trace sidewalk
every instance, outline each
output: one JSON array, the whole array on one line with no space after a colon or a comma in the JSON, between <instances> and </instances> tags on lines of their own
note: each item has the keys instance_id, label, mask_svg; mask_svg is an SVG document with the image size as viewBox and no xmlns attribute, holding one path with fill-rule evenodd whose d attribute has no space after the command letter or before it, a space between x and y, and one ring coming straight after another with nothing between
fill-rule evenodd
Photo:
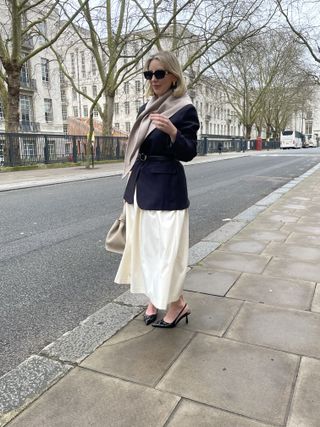
<instances>
[{"instance_id":1,"label":"sidewalk","mask_svg":"<svg viewBox=\"0 0 320 427\"><path fill-rule=\"evenodd\" d=\"M16 189L27 188L46 185L51 185L55 184L101 178L116 175L121 175L123 172L123 162L114 162L116 163L96 164L94 168L85 169L85 166L79 166L62 168L38 169L25 171L5 172L0 172L0 191L6 191ZM209 154L205 156L198 156L190 162L184 164L187 165L235 158L266 153L261 151L247 151L245 152L227 152L220 155L217 153ZM279 150L271 150L267 153L279 153Z\"/></svg>"},{"instance_id":2,"label":"sidewalk","mask_svg":"<svg viewBox=\"0 0 320 427\"><path fill-rule=\"evenodd\" d=\"M180 426L255 427L277 426L296 427L320 427L320 211L320 164L303 175L280 188L195 245L190 252L190 270L187 275L185 296L192 310L188 325L181 320L177 328L167 331L145 326L142 317L144 299L125 292L110 305L102 320L98 316L83 322L81 331L77 328L43 350L40 355L32 356L27 364L0 379L0 426L21 427L94 427L117 426L144 427ZM93 352L88 351L81 340L85 334L104 329L120 319L114 315L116 309L130 312L131 319ZM76 355L70 347L71 335L81 348Z\"/></svg>"}]
</instances>

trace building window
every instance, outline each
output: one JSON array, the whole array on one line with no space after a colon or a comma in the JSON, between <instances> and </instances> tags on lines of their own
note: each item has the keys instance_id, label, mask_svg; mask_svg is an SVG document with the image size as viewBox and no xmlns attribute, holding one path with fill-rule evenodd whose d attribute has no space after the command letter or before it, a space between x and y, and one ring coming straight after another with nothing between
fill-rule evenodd
<instances>
[{"instance_id":1,"label":"building window","mask_svg":"<svg viewBox=\"0 0 320 427\"><path fill-rule=\"evenodd\" d=\"M312 130L312 124L314 123L310 122L306 122L305 125L305 134L308 135L312 136L313 131Z\"/></svg>"},{"instance_id":2,"label":"building window","mask_svg":"<svg viewBox=\"0 0 320 427\"><path fill-rule=\"evenodd\" d=\"M95 76L96 74L97 69L95 59L93 55L91 57L91 65L92 75Z\"/></svg>"},{"instance_id":3,"label":"building window","mask_svg":"<svg viewBox=\"0 0 320 427\"><path fill-rule=\"evenodd\" d=\"M130 114L130 105L128 101L127 100L124 104L125 110L125 114Z\"/></svg>"},{"instance_id":4,"label":"building window","mask_svg":"<svg viewBox=\"0 0 320 427\"><path fill-rule=\"evenodd\" d=\"M45 98L44 101L45 117L45 121L48 122L52 122L53 120L53 114L52 103L52 99Z\"/></svg>"},{"instance_id":5,"label":"building window","mask_svg":"<svg viewBox=\"0 0 320 427\"><path fill-rule=\"evenodd\" d=\"M141 91L141 81L137 80L135 82L135 91L136 93L140 93Z\"/></svg>"},{"instance_id":6,"label":"building window","mask_svg":"<svg viewBox=\"0 0 320 427\"><path fill-rule=\"evenodd\" d=\"M83 107L83 115L84 117L88 117L88 107L89 106L85 105Z\"/></svg>"},{"instance_id":7,"label":"building window","mask_svg":"<svg viewBox=\"0 0 320 427\"><path fill-rule=\"evenodd\" d=\"M85 94L87 94L87 87L85 86L83 87L82 88L82 92Z\"/></svg>"},{"instance_id":8,"label":"building window","mask_svg":"<svg viewBox=\"0 0 320 427\"><path fill-rule=\"evenodd\" d=\"M63 124L63 130L64 134L68 134L68 125L67 124Z\"/></svg>"},{"instance_id":9,"label":"building window","mask_svg":"<svg viewBox=\"0 0 320 427\"><path fill-rule=\"evenodd\" d=\"M4 120L4 112L2 103L0 101L0 121Z\"/></svg>"},{"instance_id":10,"label":"building window","mask_svg":"<svg viewBox=\"0 0 320 427\"><path fill-rule=\"evenodd\" d=\"M62 70L60 68L59 74L60 80L60 84L63 85L65 84L65 76Z\"/></svg>"},{"instance_id":11,"label":"building window","mask_svg":"<svg viewBox=\"0 0 320 427\"><path fill-rule=\"evenodd\" d=\"M92 87L92 93L93 97L96 97L97 95L97 87L98 86L94 85Z\"/></svg>"},{"instance_id":12,"label":"building window","mask_svg":"<svg viewBox=\"0 0 320 427\"><path fill-rule=\"evenodd\" d=\"M75 64L75 57L74 53L72 53L70 54L71 62L71 76L74 77L75 77L76 73Z\"/></svg>"},{"instance_id":13,"label":"building window","mask_svg":"<svg viewBox=\"0 0 320 427\"><path fill-rule=\"evenodd\" d=\"M29 78L28 67L26 63L25 62L22 66L20 76L20 81L23 86L29 85Z\"/></svg>"},{"instance_id":14,"label":"building window","mask_svg":"<svg viewBox=\"0 0 320 427\"><path fill-rule=\"evenodd\" d=\"M85 53L83 50L81 53L81 69L82 77L85 78L86 76L85 58Z\"/></svg>"},{"instance_id":15,"label":"building window","mask_svg":"<svg viewBox=\"0 0 320 427\"><path fill-rule=\"evenodd\" d=\"M119 123L115 123L114 125L115 129L119 129L120 127Z\"/></svg>"},{"instance_id":16,"label":"building window","mask_svg":"<svg viewBox=\"0 0 320 427\"><path fill-rule=\"evenodd\" d=\"M71 145L70 143L66 143L65 146L65 156L69 156L71 153Z\"/></svg>"},{"instance_id":17,"label":"building window","mask_svg":"<svg viewBox=\"0 0 320 427\"><path fill-rule=\"evenodd\" d=\"M42 44L46 42L47 34L47 23L44 21L40 22L39 22L36 27L38 31L39 36L38 41L38 42Z\"/></svg>"},{"instance_id":18,"label":"building window","mask_svg":"<svg viewBox=\"0 0 320 427\"><path fill-rule=\"evenodd\" d=\"M128 132L129 133L131 129L131 127L130 122L126 122L125 124L126 132Z\"/></svg>"},{"instance_id":19,"label":"building window","mask_svg":"<svg viewBox=\"0 0 320 427\"><path fill-rule=\"evenodd\" d=\"M31 97L24 95L20 95L20 114L21 122L24 123L26 122L29 123L32 121L32 104Z\"/></svg>"},{"instance_id":20,"label":"building window","mask_svg":"<svg viewBox=\"0 0 320 427\"><path fill-rule=\"evenodd\" d=\"M61 89L61 101L62 103L66 103L67 102L66 93L65 89Z\"/></svg>"},{"instance_id":21,"label":"building window","mask_svg":"<svg viewBox=\"0 0 320 427\"><path fill-rule=\"evenodd\" d=\"M96 117L100 116L99 115L98 109L95 107L93 111L93 115Z\"/></svg>"},{"instance_id":22,"label":"building window","mask_svg":"<svg viewBox=\"0 0 320 427\"><path fill-rule=\"evenodd\" d=\"M77 92L73 87L72 92L72 97L73 101L76 101L77 99Z\"/></svg>"},{"instance_id":23,"label":"building window","mask_svg":"<svg viewBox=\"0 0 320 427\"><path fill-rule=\"evenodd\" d=\"M124 85L124 92L125 94L129 94L129 82L125 82Z\"/></svg>"},{"instance_id":24,"label":"building window","mask_svg":"<svg viewBox=\"0 0 320 427\"><path fill-rule=\"evenodd\" d=\"M117 116L119 113L119 103L117 102L115 103L114 104L114 112Z\"/></svg>"},{"instance_id":25,"label":"building window","mask_svg":"<svg viewBox=\"0 0 320 427\"><path fill-rule=\"evenodd\" d=\"M49 82L49 60L45 58L41 58L41 63L42 81L43 83L48 84Z\"/></svg>"},{"instance_id":26,"label":"building window","mask_svg":"<svg viewBox=\"0 0 320 427\"><path fill-rule=\"evenodd\" d=\"M67 107L66 105L62 105L62 118L64 121L67 120L68 115L67 112Z\"/></svg>"},{"instance_id":27,"label":"building window","mask_svg":"<svg viewBox=\"0 0 320 427\"><path fill-rule=\"evenodd\" d=\"M138 100L136 100L135 103L136 112L138 113L140 108L140 101Z\"/></svg>"},{"instance_id":28,"label":"building window","mask_svg":"<svg viewBox=\"0 0 320 427\"><path fill-rule=\"evenodd\" d=\"M25 158L31 159L35 159L37 156L36 143L34 139L29 138L23 140L23 154Z\"/></svg>"},{"instance_id":29,"label":"building window","mask_svg":"<svg viewBox=\"0 0 320 427\"><path fill-rule=\"evenodd\" d=\"M56 144L55 140L48 140L48 146L49 156L51 159L56 157Z\"/></svg>"},{"instance_id":30,"label":"building window","mask_svg":"<svg viewBox=\"0 0 320 427\"><path fill-rule=\"evenodd\" d=\"M78 117L78 107L77 106L73 106L73 115L74 117Z\"/></svg>"}]
</instances>

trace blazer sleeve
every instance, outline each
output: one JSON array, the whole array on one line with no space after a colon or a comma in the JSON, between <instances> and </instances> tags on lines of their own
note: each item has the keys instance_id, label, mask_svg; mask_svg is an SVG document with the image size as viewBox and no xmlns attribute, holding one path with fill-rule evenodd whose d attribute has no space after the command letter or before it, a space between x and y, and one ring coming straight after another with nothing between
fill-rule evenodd
<instances>
[{"instance_id":1,"label":"blazer sleeve","mask_svg":"<svg viewBox=\"0 0 320 427\"><path fill-rule=\"evenodd\" d=\"M181 115L176 123L174 123L178 130L176 140L170 144L170 150L173 156L177 159L183 161L191 161L197 154L197 132L199 128L199 121L196 109L193 105L189 105L181 110Z\"/></svg>"}]
</instances>

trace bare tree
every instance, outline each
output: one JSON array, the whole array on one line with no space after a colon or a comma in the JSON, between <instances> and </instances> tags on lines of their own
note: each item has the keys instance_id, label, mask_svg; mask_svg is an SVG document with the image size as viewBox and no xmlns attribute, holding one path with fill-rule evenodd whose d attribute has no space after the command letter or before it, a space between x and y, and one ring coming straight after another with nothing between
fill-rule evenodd
<instances>
[{"instance_id":1,"label":"bare tree","mask_svg":"<svg viewBox=\"0 0 320 427\"><path fill-rule=\"evenodd\" d=\"M63 72L75 91L91 102L91 113L96 107L102 120L104 134L111 134L115 94L120 85L125 81L130 81L141 69L141 60L165 33L175 17L171 17L156 35L151 31L148 23L139 12L138 1L119 0L115 8L115 2L108 0L92 9L87 5L83 7L83 11L78 21L73 23L72 30L74 41L70 47L70 34L65 34L69 39L69 43L65 43L62 49L64 41L60 40L60 49L54 49ZM74 49L78 45L80 50L86 49L97 69L101 89L94 98L83 92L71 74L67 59L70 48ZM186 0L175 10L175 14L180 14L193 0ZM100 97L103 97L103 102L99 104ZM79 0L79 5L84 4Z\"/></svg>"},{"instance_id":2,"label":"bare tree","mask_svg":"<svg viewBox=\"0 0 320 427\"><path fill-rule=\"evenodd\" d=\"M216 78L226 94L229 102L245 129L245 138L250 139L253 125L257 126L259 132L262 126L266 126L269 134L272 128L279 130L279 126L285 126L294 111L298 109L302 102L297 103L297 99L303 99L301 88L304 87L307 74L303 63L299 62L301 48L288 33L268 30L245 42L226 58L222 61L221 66L215 69Z\"/></svg>"},{"instance_id":3,"label":"bare tree","mask_svg":"<svg viewBox=\"0 0 320 427\"><path fill-rule=\"evenodd\" d=\"M103 124L103 131L106 135L111 133L116 89L125 81L130 81L141 69L141 60L151 49L169 49L177 53L189 78L189 87L195 86L201 77L214 64L223 58L245 39L255 34L269 21L273 11L260 14L264 0L251 0L246 3L246 8L236 0L218 0L214 2L205 0L160 0L156 1L132 0L119 0L115 3L108 0L92 9L85 7L79 20L73 24L73 30L79 39L72 44L78 43L89 51L97 65L102 88L95 99L82 92L80 87L71 75L68 66L67 56L69 49L66 42L64 53L58 53L60 63L73 88L92 103L99 111ZM98 101L102 95L104 99L103 108ZM229 45L221 42L228 37Z\"/></svg>"},{"instance_id":4,"label":"bare tree","mask_svg":"<svg viewBox=\"0 0 320 427\"><path fill-rule=\"evenodd\" d=\"M276 4L290 29L302 45L306 47L311 56L316 63L320 64L320 47L319 43L320 35L320 26L319 22L320 6L319 1L315 0L303 1L305 0L275 0Z\"/></svg>"},{"instance_id":5,"label":"bare tree","mask_svg":"<svg viewBox=\"0 0 320 427\"><path fill-rule=\"evenodd\" d=\"M2 5L1 15L2 15L0 34L0 59L2 67L0 74L0 98L3 106L5 119L5 128L7 132L17 132L19 129L19 110L20 80L21 70L27 65L29 60L56 42L61 35L80 12L82 6L72 12L69 20L64 23L48 40L43 29L47 24L54 28L56 22L60 19L59 12L62 1L56 0L50 2L47 0L11 0ZM19 143L16 139L13 148L15 158L19 158ZM84 4L87 4L89 0L85 0ZM41 43L38 43L39 39L41 36Z\"/></svg>"}]
</instances>

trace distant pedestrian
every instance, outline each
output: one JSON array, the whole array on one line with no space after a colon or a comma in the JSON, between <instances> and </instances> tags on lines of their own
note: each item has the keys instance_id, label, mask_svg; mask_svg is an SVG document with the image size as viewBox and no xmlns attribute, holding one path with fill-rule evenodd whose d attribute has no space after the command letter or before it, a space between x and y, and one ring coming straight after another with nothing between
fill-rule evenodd
<instances>
[{"instance_id":1,"label":"distant pedestrian","mask_svg":"<svg viewBox=\"0 0 320 427\"><path fill-rule=\"evenodd\" d=\"M223 142L219 142L218 145L218 150L220 156L222 152L222 150L223 144L221 143Z\"/></svg>"}]
</instances>

